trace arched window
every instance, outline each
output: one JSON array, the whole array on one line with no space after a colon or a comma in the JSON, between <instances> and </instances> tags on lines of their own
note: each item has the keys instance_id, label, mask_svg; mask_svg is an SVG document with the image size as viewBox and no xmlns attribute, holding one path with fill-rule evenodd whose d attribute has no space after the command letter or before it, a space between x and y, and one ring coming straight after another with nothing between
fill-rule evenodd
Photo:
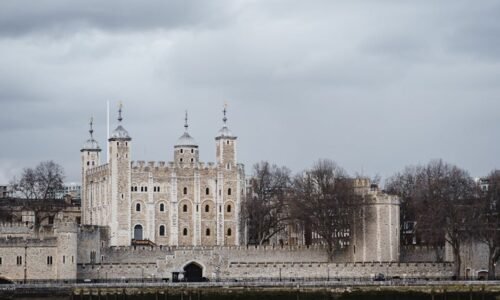
<instances>
[{"instance_id":1,"label":"arched window","mask_svg":"<svg viewBox=\"0 0 500 300\"><path fill-rule=\"evenodd\" d=\"M165 206L162 202L160 205L160 212L164 212L165 210Z\"/></svg>"},{"instance_id":2,"label":"arched window","mask_svg":"<svg viewBox=\"0 0 500 300\"><path fill-rule=\"evenodd\" d=\"M210 230L208 227L206 230L206 236L210 236Z\"/></svg>"},{"instance_id":3,"label":"arched window","mask_svg":"<svg viewBox=\"0 0 500 300\"><path fill-rule=\"evenodd\" d=\"M209 205L206 205L205 208L205 212L208 213L209 211Z\"/></svg>"},{"instance_id":4,"label":"arched window","mask_svg":"<svg viewBox=\"0 0 500 300\"><path fill-rule=\"evenodd\" d=\"M180 158L180 162L183 162L183 160L184 159Z\"/></svg>"},{"instance_id":5,"label":"arched window","mask_svg":"<svg viewBox=\"0 0 500 300\"><path fill-rule=\"evenodd\" d=\"M227 208L227 213L231 213L231 209L232 209L231 205L228 205Z\"/></svg>"},{"instance_id":6,"label":"arched window","mask_svg":"<svg viewBox=\"0 0 500 300\"><path fill-rule=\"evenodd\" d=\"M185 205L183 205L183 212L187 212L188 211L188 207L185 203Z\"/></svg>"},{"instance_id":7,"label":"arched window","mask_svg":"<svg viewBox=\"0 0 500 300\"><path fill-rule=\"evenodd\" d=\"M183 149L180 149L180 153L182 154L183 153Z\"/></svg>"},{"instance_id":8,"label":"arched window","mask_svg":"<svg viewBox=\"0 0 500 300\"><path fill-rule=\"evenodd\" d=\"M232 193L232 191L230 187L228 190L228 195L230 196Z\"/></svg>"},{"instance_id":9,"label":"arched window","mask_svg":"<svg viewBox=\"0 0 500 300\"><path fill-rule=\"evenodd\" d=\"M161 236L165 236L165 226L163 225L162 224L159 228L159 235Z\"/></svg>"},{"instance_id":10,"label":"arched window","mask_svg":"<svg viewBox=\"0 0 500 300\"><path fill-rule=\"evenodd\" d=\"M187 193L187 187L184 187L183 192L184 195L188 194Z\"/></svg>"},{"instance_id":11,"label":"arched window","mask_svg":"<svg viewBox=\"0 0 500 300\"><path fill-rule=\"evenodd\" d=\"M140 203L136 203L136 211L139 212L141 211L141 204Z\"/></svg>"},{"instance_id":12,"label":"arched window","mask_svg":"<svg viewBox=\"0 0 500 300\"><path fill-rule=\"evenodd\" d=\"M143 229L141 225L136 225L134 228L134 239L137 240L143 240Z\"/></svg>"},{"instance_id":13,"label":"arched window","mask_svg":"<svg viewBox=\"0 0 500 300\"><path fill-rule=\"evenodd\" d=\"M206 195L209 195L210 194L210 190L207 186L206 191Z\"/></svg>"},{"instance_id":14,"label":"arched window","mask_svg":"<svg viewBox=\"0 0 500 300\"><path fill-rule=\"evenodd\" d=\"M183 235L186 236L188 235L188 231L187 228L184 228L183 231Z\"/></svg>"},{"instance_id":15,"label":"arched window","mask_svg":"<svg viewBox=\"0 0 500 300\"><path fill-rule=\"evenodd\" d=\"M227 232L227 236L231 236L232 235L232 231L231 228L228 228Z\"/></svg>"}]
</instances>

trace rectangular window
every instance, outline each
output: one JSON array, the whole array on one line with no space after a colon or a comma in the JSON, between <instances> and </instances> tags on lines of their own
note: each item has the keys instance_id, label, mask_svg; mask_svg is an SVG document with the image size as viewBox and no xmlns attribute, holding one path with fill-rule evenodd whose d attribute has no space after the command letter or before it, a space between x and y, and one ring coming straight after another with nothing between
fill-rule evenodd
<instances>
[{"instance_id":1,"label":"rectangular window","mask_svg":"<svg viewBox=\"0 0 500 300\"><path fill-rule=\"evenodd\" d=\"M17 265L22 265L22 256L17 256L17 257L16 261Z\"/></svg>"},{"instance_id":2,"label":"rectangular window","mask_svg":"<svg viewBox=\"0 0 500 300\"><path fill-rule=\"evenodd\" d=\"M0 256L0 266L2 263L2 258Z\"/></svg>"},{"instance_id":3,"label":"rectangular window","mask_svg":"<svg viewBox=\"0 0 500 300\"><path fill-rule=\"evenodd\" d=\"M64 255L63 258L63 264L65 264L66 260Z\"/></svg>"},{"instance_id":4,"label":"rectangular window","mask_svg":"<svg viewBox=\"0 0 500 300\"><path fill-rule=\"evenodd\" d=\"M47 256L47 265L52 265L53 264L53 260L52 256Z\"/></svg>"}]
</instances>

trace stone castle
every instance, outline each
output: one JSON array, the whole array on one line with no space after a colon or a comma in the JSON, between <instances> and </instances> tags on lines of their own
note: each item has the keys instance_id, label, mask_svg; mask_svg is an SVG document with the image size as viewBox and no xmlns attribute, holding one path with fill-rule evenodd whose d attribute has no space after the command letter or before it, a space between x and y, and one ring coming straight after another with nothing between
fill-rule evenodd
<instances>
[{"instance_id":1,"label":"stone castle","mask_svg":"<svg viewBox=\"0 0 500 300\"><path fill-rule=\"evenodd\" d=\"M108 139L109 163L101 164L101 150L93 135L92 121L90 125L90 137L81 149L82 177L82 202L61 207L50 205L41 210L46 213L40 216L40 208L28 203L0 204L3 207L11 207L12 222L0 224L0 281L27 282L33 280L108 280L171 279L174 274L183 274L189 279L207 278L211 280L225 279L288 278L305 277L320 278L372 277L379 273L402 277L452 277L453 258L448 250L420 247L400 247L399 199L371 187L369 180L360 179L354 184L364 200L357 223L353 224L350 243L330 259L323 245L247 246L241 218L241 205L246 193L244 166L237 162L237 139L228 128L225 109L222 128L215 138L217 159L215 163L203 163L199 161L199 146L189 134L186 115L185 131L174 145L174 162L131 162L132 138L122 125L122 112L120 107L117 127ZM476 274L484 268L484 262L472 258L463 260L465 268Z\"/></svg>"},{"instance_id":2,"label":"stone castle","mask_svg":"<svg viewBox=\"0 0 500 300\"><path fill-rule=\"evenodd\" d=\"M241 203L245 188L244 166L237 163L237 137L232 134L227 125L226 109L224 109L223 125L215 139L217 159L215 163L203 163L199 161L199 146L189 133L186 113L185 131L174 146L174 160L168 163L162 162L131 162L132 139L122 125L122 111L120 107L117 127L112 133L108 141L109 153L109 163L101 165L100 158L101 150L93 137L92 123L90 131L90 138L81 149L82 175L82 205L83 223L89 225L108 226L111 232L110 246L130 246L133 241L147 240L157 245L174 246L197 246L240 245L241 241L239 220Z\"/></svg>"}]
</instances>

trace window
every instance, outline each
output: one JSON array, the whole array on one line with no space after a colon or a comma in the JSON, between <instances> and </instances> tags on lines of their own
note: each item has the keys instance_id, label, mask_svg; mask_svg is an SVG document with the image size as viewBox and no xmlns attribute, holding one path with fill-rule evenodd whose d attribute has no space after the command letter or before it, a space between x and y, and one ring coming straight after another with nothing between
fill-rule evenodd
<instances>
[{"instance_id":1,"label":"window","mask_svg":"<svg viewBox=\"0 0 500 300\"><path fill-rule=\"evenodd\" d=\"M141 186L141 192L144 192L144 187Z\"/></svg>"},{"instance_id":2,"label":"window","mask_svg":"<svg viewBox=\"0 0 500 300\"><path fill-rule=\"evenodd\" d=\"M227 208L227 213L231 213L231 209L232 209L231 205L228 205Z\"/></svg>"},{"instance_id":3,"label":"window","mask_svg":"<svg viewBox=\"0 0 500 300\"><path fill-rule=\"evenodd\" d=\"M206 191L206 195L209 195L210 194L210 190L207 186L205 193Z\"/></svg>"},{"instance_id":4,"label":"window","mask_svg":"<svg viewBox=\"0 0 500 300\"><path fill-rule=\"evenodd\" d=\"M188 235L188 231L187 228L184 228L183 231L183 235L186 236Z\"/></svg>"},{"instance_id":5,"label":"window","mask_svg":"<svg viewBox=\"0 0 500 300\"><path fill-rule=\"evenodd\" d=\"M144 191L147 192L147 187L148 186L144 187Z\"/></svg>"},{"instance_id":6,"label":"window","mask_svg":"<svg viewBox=\"0 0 500 300\"><path fill-rule=\"evenodd\" d=\"M227 142L228 146L230 143L229 139Z\"/></svg>"},{"instance_id":7,"label":"window","mask_svg":"<svg viewBox=\"0 0 500 300\"><path fill-rule=\"evenodd\" d=\"M183 205L183 212L187 212L188 210L188 206L187 205Z\"/></svg>"},{"instance_id":8,"label":"window","mask_svg":"<svg viewBox=\"0 0 500 300\"><path fill-rule=\"evenodd\" d=\"M2 263L2 258L0 256L0 266Z\"/></svg>"},{"instance_id":9,"label":"window","mask_svg":"<svg viewBox=\"0 0 500 300\"><path fill-rule=\"evenodd\" d=\"M136 211L139 212L141 211L141 204L140 203L136 203Z\"/></svg>"},{"instance_id":10,"label":"window","mask_svg":"<svg viewBox=\"0 0 500 300\"><path fill-rule=\"evenodd\" d=\"M209 205L206 205L205 208L205 212L208 213L209 211Z\"/></svg>"},{"instance_id":11,"label":"window","mask_svg":"<svg viewBox=\"0 0 500 300\"><path fill-rule=\"evenodd\" d=\"M194 149L191 149L191 153L194 153Z\"/></svg>"},{"instance_id":12,"label":"window","mask_svg":"<svg viewBox=\"0 0 500 300\"><path fill-rule=\"evenodd\" d=\"M184 159L180 158L180 162L183 162L183 160Z\"/></svg>"},{"instance_id":13,"label":"window","mask_svg":"<svg viewBox=\"0 0 500 300\"><path fill-rule=\"evenodd\" d=\"M191 160L192 164L194 161L194 159L192 157Z\"/></svg>"},{"instance_id":14,"label":"window","mask_svg":"<svg viewBox=\"0 0 500 300\"><path fill-rule=\"evenodd\" d=\"M206 230L206 236L210 236L210 230L208 227Z\"/></svg>"},{"instance_id":15,"label":"window","mask_svg":"<svg viewBox=\"0 0 500 300\"><path fill-rule=\"evenodd\" d=\"M134 188L135 193L136 192L138 191L138 187L136 185Z\"/></svg>"},{"instance_id":16,"label":"window","mask_svg":"<svg viewBox=\"0 0 500 300\"><path fill-rule=\"evenodd\" d=\"M22 265L22 256L17 256L16 261L17 265Z\"/></svg>"},{"instance_id":17,"label":"window","mask_svg":"<svg viewBox=\"0 0 500 300\"><path fill-rule=\"evenodd\" d=\"M164 212L165 210L165 206L162 202L160 205L160 212Z\"/></svg>"},{"instance_id":18,"label":"window","mask_svg":"<svg viewBox=\"0 0 500 300\"><path fill-rule=\"evenodd\" d=\"M180 153L182 154L183 153L183 149L180 149ZM182 160L181 159L181 161L182 161Z\"/></svg>"},{"instance_id":19,"label":"window","mask_svg":"<svg viewBox=\"0 0 500 300\"><path fill-rule=\"evenodd\" d=\"M163 225L162 224L159 228L159 235L161 236L165 236L165 226Z\"/></svg>"},{"instance_id":20,"label":"window","mask_svg":"<svg viewBox=\"0 0 500 300\"><path fill-rule=\"evenodd\" d=\"M232 235L232 231L231 228L228 228L227 232L227 236L231 236Z\"/></svg>"},{"instance_id":21,"label":"window","mask_svg":"<svg viewBox=\"0 0 500 300\"><path fill-rule=\"evenodd\" d=\"M53 263L53 257L51 256L47 256L47 265L52 265Z\"/></svg>"},{"instance_id":22,"label":"window","mask_svg":"<svg viewBox=\"0 0 500 300\"><path fill-rule=\"evenodd\" d=\"M160 186L157 187L157 192L160 192Z\"/></svg>"},{"instance_id":23,"label":"window","mask_svg":"<svg viewBox=\"0 0 500 300\"><path fill-rule=\"evenodd\" d=\"M155 193L156 191L156 185L153 190Z\"/></svg>"},{"instance_id":24,"label":"window","mask_svg":"<svg viewBox=\"0 0 500 300\"><path fill-rule=\"evenodd\" d=\"M183 192L184 195L188 194L187 193L187 187L184 187Z\"/></svg>"},{"instance_id":25,"label":"window","mask_svg":"<svg viewBox=\"0 0 500 300\"><path fill-rule=\"evenodd\" d=\"M88 162L87 160L87 166L91 165L90 164L89 160Z\"/></svg>"},{"instance_id":26,"label":"window","mask_svg":"<svg viewBox=\"0 0 500 300\"><path fill-rule=\"evenodd\" d=\"M66 259L64 255L63 257L63 264L67 263L66 262Z\"/></svg>"},{"instance_id":27,"label":"window","mask_svg":"<svg viewBox=\"0 0 500 300\"><path fill-rule=\"evenodd\" d=\"M131 191L133 192L134 191L134 187L131 187Z\"/></svg>"},{"instance_id":28,"label":"window","mask_svg":"<svg viewBox=\"0 0 500 300\"><path fill-rule=\"evenodd\" d=\"M232 191L230 187L228 190L228 195L230 196L232 193Z\"/></svg>"}]
</instances>

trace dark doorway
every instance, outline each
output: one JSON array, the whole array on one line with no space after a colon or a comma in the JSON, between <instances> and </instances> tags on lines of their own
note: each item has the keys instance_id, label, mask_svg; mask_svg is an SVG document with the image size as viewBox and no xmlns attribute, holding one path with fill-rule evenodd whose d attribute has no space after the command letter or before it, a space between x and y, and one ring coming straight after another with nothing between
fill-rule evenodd
<instances>
[{"instance_id":1,"label":"dark doorway","mask_svg":"<svg viewBox=\"0 0 500 300\"><path fill-rule=\"evenodd\" d=\"M184 275L184 280L188 282L201 282L203 281L202 274L202 267L194 262L189 264L184 267L185 274Z\"/></svg>"},{"instance_id":2,"label":"dark doorway","mask_svg":"<svg viewBox=\"0 0 500 300\"><path fill-rule=\"evenodd\" d=\"M143 229L141 225L136 225L134 228L134 239L137 240L143 240Z\"/></svg>"},{"instance_id":3,"label":"dark doorway","mask_svg":"<svg viewBox=\"0 0 500 300\"><path fill-rule=\"evenodd\" d=\"M13 281L10 280L2 277L0 277L0 284L13 284Z\"/></svg>"}]
</instances>

